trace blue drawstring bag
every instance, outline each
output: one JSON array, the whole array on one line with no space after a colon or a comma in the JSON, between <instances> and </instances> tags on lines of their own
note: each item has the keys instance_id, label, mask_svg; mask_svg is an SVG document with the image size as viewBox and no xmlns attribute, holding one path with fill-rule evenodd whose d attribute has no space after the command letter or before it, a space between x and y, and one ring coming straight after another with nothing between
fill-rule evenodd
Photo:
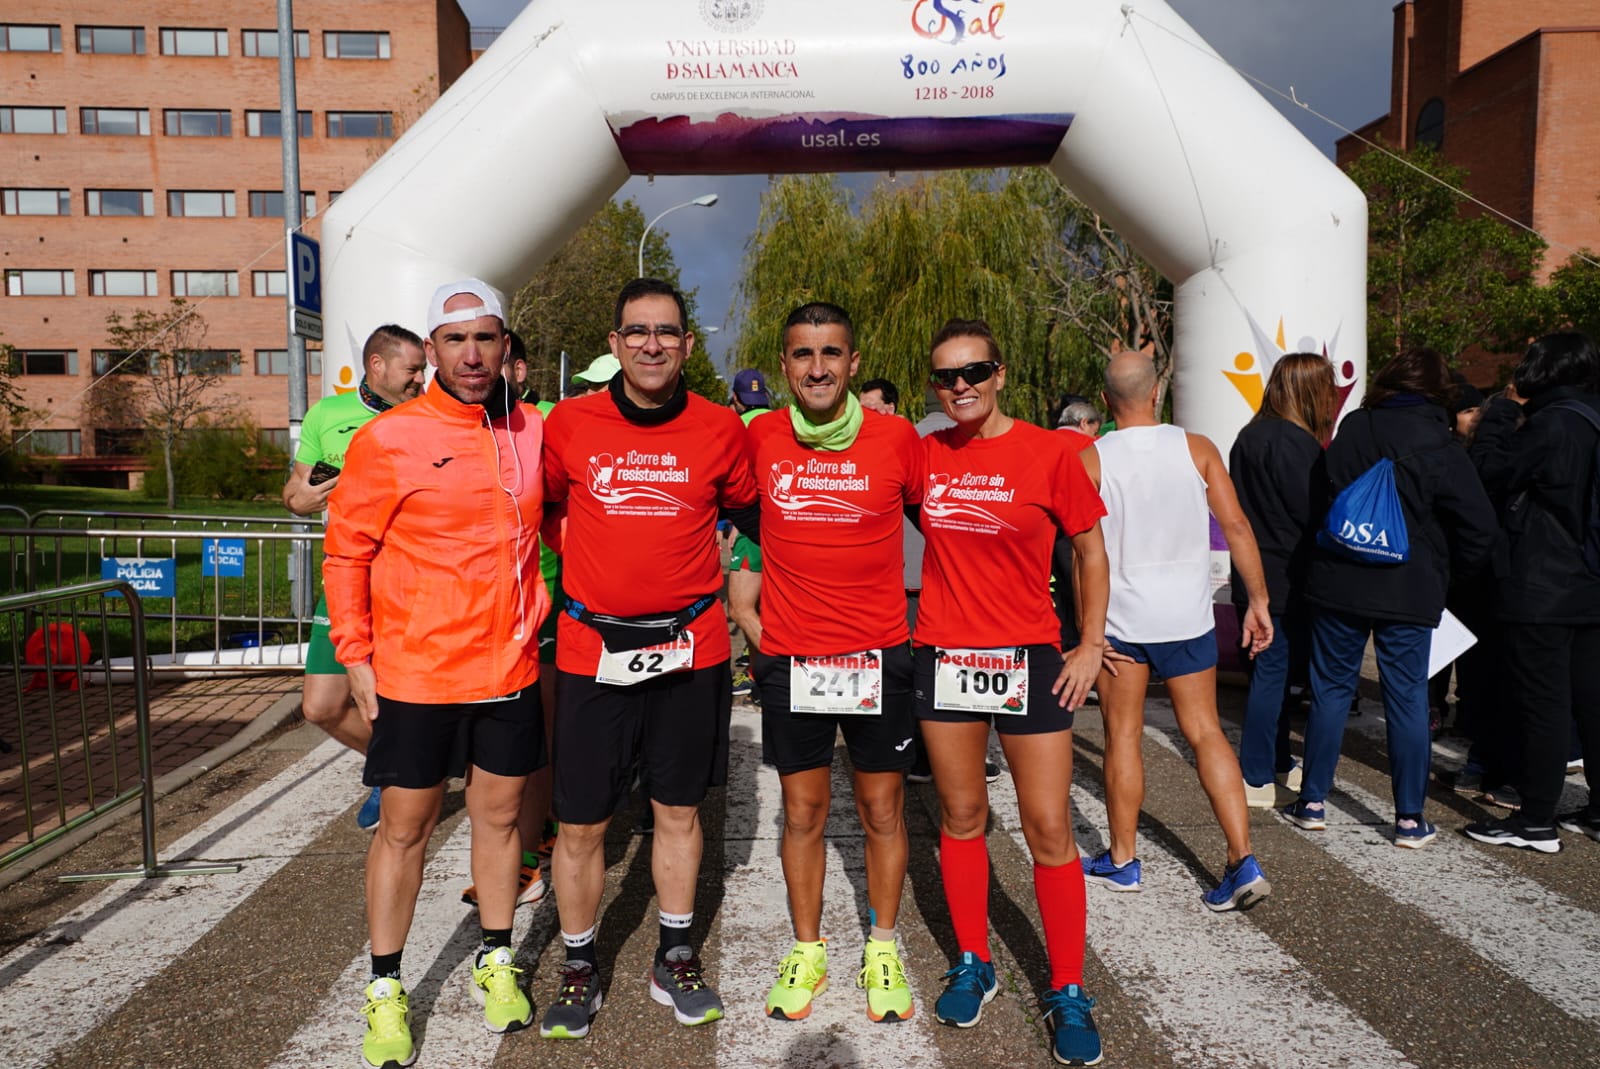
<instances>
[{"instance_id":1,"label":"blue drawstring bag","mask_svg":"<svg viewBox=\"0 0 1600 1069\"><path fill-rule=\"evenodd\" d=\"M1323 527L1318 533L1318 544L1339 555L1365 564L1399 564L1409 560L1409 544L1407 528L1395 482L1393 461L1386 457L1376 462L1335 497Z\"/></svg>"}]
</instances>

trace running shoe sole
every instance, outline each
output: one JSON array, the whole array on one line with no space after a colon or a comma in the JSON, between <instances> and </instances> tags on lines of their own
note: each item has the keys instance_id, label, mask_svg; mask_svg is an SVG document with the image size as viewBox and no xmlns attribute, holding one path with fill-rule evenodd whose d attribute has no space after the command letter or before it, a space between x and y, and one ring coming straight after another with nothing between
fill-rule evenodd
<instances>
[{"instance_id":1,"label":"running shoe sole","mask_svg":"<svg viewBox=\"0 0 1600 1069\"><path fill-rule=\"evenodd\" d=\"M1498 834L1475 832L1470 826L1462 830L1466 835L1476 841L1491 845L1500 845L1531 849L1540 853L1553 854L1559 852L1561 848L1560 839L1527 839L1511 833Z\"/></svg>"},{"instance_id":2,"label":"running shoe sole","mask_svg":"<svg viewBox=\"0 0 1600 1069\"><path fill-rule=\"evenodd\" d=\"M770 1019L794 1021L805 1019L810 1016L816 997L824 993L828 987L828 982L825 976L811 992L811 997L802 1010L791 1013L786 1012L780 1007L771 1007L766 1010L766 1014Z\"/></svg>"}]
</instances>

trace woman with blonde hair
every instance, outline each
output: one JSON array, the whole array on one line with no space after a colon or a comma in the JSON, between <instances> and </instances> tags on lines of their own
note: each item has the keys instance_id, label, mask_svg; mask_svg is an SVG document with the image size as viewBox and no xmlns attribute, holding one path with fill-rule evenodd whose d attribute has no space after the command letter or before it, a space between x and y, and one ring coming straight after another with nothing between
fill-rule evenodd
<instances>
[{"instance_id":1,"label":"woman with blonde hair","mask_svg":"<svg viewBox=\"0 0 1600 1069\"><path fill-rule=\"evenodd\" d=\"M1253 660L1239 755L1248 805L1261 809L1288 804L1299 787L1299 767L1291 755L1288 722L1281 712L1292 678L1305 679L1309 655L1309 618L1301 592L1317 529L1327 508L1327 479L1322 450L1332 433L1337 397L1332 369L1326 357L1305 352L1282 356L1273 367L1259 412L1237 437L1230 454L1229 468L1241 505L1256 535L1268 587L1274 641ZM1244 587L1234 576L1234 598L1242 619ZM1277 796L1281 783L1286 796Z\"/></svg>"}]
</instances>

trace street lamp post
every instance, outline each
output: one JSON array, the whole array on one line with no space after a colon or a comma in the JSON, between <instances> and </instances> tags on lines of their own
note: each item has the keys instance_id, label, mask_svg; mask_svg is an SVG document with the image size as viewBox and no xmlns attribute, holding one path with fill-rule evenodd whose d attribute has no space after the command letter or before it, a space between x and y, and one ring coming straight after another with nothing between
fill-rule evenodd
<instances>
[{"instance_id":1,"label":"street lamp post","mask_svg":"<svg viewBox=\"0 0 1600 1069\"><path fill-rule=\"evenodd\" d=\"M644 277L644 262L645 242L652 228L664 217L674 211L692 206L710 207L718 202L718 194L706 194L688 201L672 206L655 216L646 226L640 240L638 251L637 277Z\"/></svg>"}]
</instances>

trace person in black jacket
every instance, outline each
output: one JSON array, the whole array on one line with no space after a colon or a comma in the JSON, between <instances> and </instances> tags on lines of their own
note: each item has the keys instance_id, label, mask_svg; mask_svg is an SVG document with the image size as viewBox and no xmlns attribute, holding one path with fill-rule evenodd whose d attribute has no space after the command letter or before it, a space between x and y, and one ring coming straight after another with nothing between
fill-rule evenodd
<instances>
[{"instance_id":1,"label":"person in black jacket","mask_svg":"<svg viewBox=\"0 0 1600 1069\"><path fill-rule=\"evenodd\" d=\"M1240 503L1256 535L1268 588L1274 641L1251 661L1249 690L1239 748L1247 805L1269 809L1290 799L1278 797L1279 783L1287 793L1300 789L1300 774L1291 754L1288 718L1280 716L1294 670L1304 673L1309 655L1309 616L1303 598L1306 570L1327 505L1327 476L1322 445L1330 438L1338 398L1331 365L1323 355L1297 352L1280 358L1273 367L1259 412L1239 434L1230 453L1229 468ZM1244 589L1235 572L1232 595L1243 620Z\"/></svg>"},{"instance_id":2,"label":"person in black jacket","mask_svg":"<svg viewBox=\"0 0 1600 1069\"><path fill-rule=\"evenodd\" d=\"M1470 824L1463 830L1475 840L1553 853L1561 849L1556 825L1600 841L1600 808L1595 790L1600 782L1600 684L1600 577L1586 565L1582 546L1587 530L1599 434L1577 405L1600 415L1600 354L1591 340L1579 332L1549 334L1531 345L1504 396L1491 402L1479 423L1471 453L1486 486L1503 499L1506 536L1495 562L1500 617L1504 623L1508 691L1522 737L1521 812L1504 819ZM1577 718L1591 794L1587 808L1557 816L1573 715Z\"/></svg>"},{"instance_id":3,"label":"person in black jacket","mask_svg":"<svg viewBox=\"0 0 1600 1069\"><path fill-rule=\"evenodd\" d=\"M1372 635L1383 689L1391 779L1396 810L1395 845L1416 848L1433 840L1438 830L1422 816L1431 756L1428 726L1428 664L1432 633L1442 617L1451 570L1467 575L1486 562L1498 532L1493 509L1468 456L1452 442L1446 404L1453 390L1445 360L1431 349L1411 349L1395 357L1380 371L1361 409L1344 420L1326 455L1330 489L1335 497L1381 458L1393 460L1395 483L1409 539L1409 559L1399 563L1377 564L1349 559L1319 545L1312 555L1307 578L1307 600L1313 607L1311 657L1312 705L1306 731L1306 757L1300 799L1283 812L1292 823L1309 831L1326 828L1324 800L1330 790L1368 635Z\"/></svg>"}]
</instances>

